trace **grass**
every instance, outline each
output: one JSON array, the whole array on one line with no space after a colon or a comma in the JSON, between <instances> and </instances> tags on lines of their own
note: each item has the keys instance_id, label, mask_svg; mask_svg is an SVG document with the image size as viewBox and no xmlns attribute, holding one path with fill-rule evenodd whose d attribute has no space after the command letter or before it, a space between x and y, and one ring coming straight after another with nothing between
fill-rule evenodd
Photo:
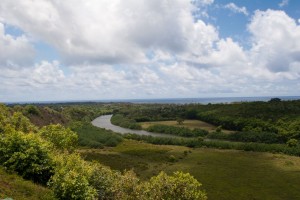
<instances>
[{"instance_id":1,"label":"grass","mask_svg":"<svg viewBox=\"0 0 300 200\"><path fill-rule=\"evenodd\" d=\"M125 140L116 147L92 150L80 150L87 160L95 160L109 166L113 169L121 170L128 169L133 169L141 179L147 179L154 175L156 175L162 170L169 173L179 170L190 173L203 184L203 188L207 191L209 199L216 200L220 199L225 200L229 199L258 200L262 199L283 200L288 199L290 200L299 199L300 195L299 184L300 186L300 158L286 155L266 153L248 152L233 150L222 150L206 148L198 148L194 149L178 146L156 145L130 140Z\"/></svg>"},{"instance_id":2,"label":"grass","mask_svg":"<svg viewBox=\"0 0 300 200\"><path fill-rule=\"evenodd\" d=\"M217 127L211 124L198 120L184 120L183 124L181 124L179 125L177 121L162 121L146 122L142 122L138 123L142 126L142 129L147 129L149 126L157 124L164 125L179 127L185 127L191 129L199 128L202 129L206 130L210 132L211 132L215 131ZM226 130L222 130L223 132L228 133L232 132L233 131Z\"/></svg>"},{"instance_id":3,"label":"grass","mask_svg":"<svg viewBox=\"0 0 300 200\"><path fill-rule=\"evenodd\" d=\"M1 166L0 168L0 199L10 198L20 200L28 200L26 199L37 200L39 199L44 200L53 200L55 199L52 191L44 187L35 184L30 181L26 181L14 174L10 174L5 171Z\"/></svg>"}]
</instances>

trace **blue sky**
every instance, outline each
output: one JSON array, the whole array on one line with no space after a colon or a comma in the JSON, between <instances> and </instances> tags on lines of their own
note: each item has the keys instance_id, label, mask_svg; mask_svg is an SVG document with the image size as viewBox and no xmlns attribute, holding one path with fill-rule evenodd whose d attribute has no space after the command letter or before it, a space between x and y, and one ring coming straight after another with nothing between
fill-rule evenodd
<instances>
[{"instance_id":1,"label":"blue sky","mask_svg":"<svg viewBox=\"0 0 300 200\"><path fill-rule=\"evenodd\" d=\"M300 77L300 0L184 0L133 0L129 1L109 0L72 1L44 0L37 1L23 0L2 0L0 4L0 78L0 102L15 101L90 100L108 99L210 97L243 96L292 96L299 95Z\"/></svg>"}]
</instances>

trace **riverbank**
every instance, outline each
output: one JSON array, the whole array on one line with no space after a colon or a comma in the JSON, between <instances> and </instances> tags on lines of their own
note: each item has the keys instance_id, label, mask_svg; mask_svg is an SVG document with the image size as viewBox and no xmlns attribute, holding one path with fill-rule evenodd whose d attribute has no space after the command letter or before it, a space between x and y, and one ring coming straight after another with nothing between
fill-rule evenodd
<instances>
[{"instance_id":1,"label":"riverbank","mask_svg":"<svg viewBox=\"0 0 300 200\"><path fill-rule=\"evenodd\" d=\"M111 123L111 119L112 115L104 115L94 119L91 123L95 126L101 128L103 128L114 131L114 132L122 134L126 134L130 133L133 134L150 136L157 137L173 137L171 138L177 137L177 136L166 134L156 133L150 132L143 130L134 130L121 127L114 125Z\"/></svg>"}]
</instances>

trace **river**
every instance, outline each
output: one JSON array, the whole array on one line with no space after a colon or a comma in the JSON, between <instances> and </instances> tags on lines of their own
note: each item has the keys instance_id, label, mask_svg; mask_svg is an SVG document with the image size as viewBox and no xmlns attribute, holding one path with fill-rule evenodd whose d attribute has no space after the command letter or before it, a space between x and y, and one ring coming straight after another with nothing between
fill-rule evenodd
<instances>
[{"instance_id":1,"label":"river","mask_svg":"<svg viewBox=\"0 0 300 200\"><path fill-rule=\"evenodd\" d=\"M121 134L129 133L141 135L149 135L157 137L179 137L177 136L167 134L155 133L142 130L134 130L117 126L112 124L111 121L111 119L112 115L104 115L97 118L92 121L92 124L97 127L108 129Z\"/></svg>"}]
</instances>

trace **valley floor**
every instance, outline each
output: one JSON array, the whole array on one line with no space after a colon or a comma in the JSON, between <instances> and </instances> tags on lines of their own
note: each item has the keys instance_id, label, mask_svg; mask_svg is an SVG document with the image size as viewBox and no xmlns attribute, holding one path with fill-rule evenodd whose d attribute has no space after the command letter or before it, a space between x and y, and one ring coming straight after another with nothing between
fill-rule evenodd
<instances>
[{"instance_id":1,"label":"valley floor","mask_svg":"<svg viewBox=\"0 0 300 200\"><path fill-rule=\"evenodd\" d=\"M235 150L222 150L206 148L190 148L178 146L158 145L154 145L131 140L126 140L116 147L100 149L81 149L80 152L86 160L95 160L114 169L118 170L133 169L141 179L147 179L163 170L168 173L180 170L184 172L188 172L201 182L208 195L209 199L216 200L220 199L225 200L239 199L248 200L253 199L260 200L272 199L272 200L299 199L300 195L300 158L296 157L278 154L251 152L247 152Z\"/></svg>"}]
</instances>

